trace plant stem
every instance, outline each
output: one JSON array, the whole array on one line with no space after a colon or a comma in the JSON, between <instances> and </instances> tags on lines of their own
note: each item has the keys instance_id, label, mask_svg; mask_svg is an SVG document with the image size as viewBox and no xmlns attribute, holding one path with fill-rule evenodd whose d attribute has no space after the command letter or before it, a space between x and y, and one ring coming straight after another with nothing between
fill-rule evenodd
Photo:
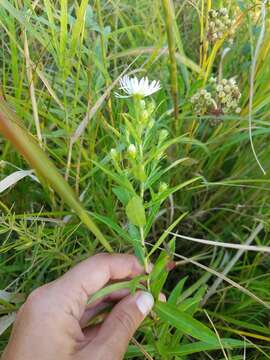
<instances>
[{"instance_id":1,"label":"plant stem","mask_svg":"<svg viewBox=\"0 0 270 360\"><path fill-rule=\"evenodd\" d=\"M172 7L171 0L162 0L163 8L164 10L166 27L168 43L170 60L170 67L171 85L171 89L174 106L175 129L178 130L178 88L177 73L176 52L174 36L174 25L173 12Z\"/></svg>"},{"instance_id":2,"label":"plant stem","mask_svg":"<svg viewBox=\"0 0 270 360\"><path fill-rule=\"evenodd\" d=\"M148 273L149 268L148 264L147 255L147 250L145 242L144 229L143 225L142 227L141 225L139 228L140 233L141 245L143 250L144 256L144 268L146 273ZM143 172L144 170L144 158L143 149L142 136L142 132L140 128L139 135L140 143L138 144L139 150L139 160L143 167ZM144 201L144 181L141 181L140 184L140 196L142 200L143 203ZM149 285L147 281L148 287L149 289Z\"/></svg>"}]
</instances>

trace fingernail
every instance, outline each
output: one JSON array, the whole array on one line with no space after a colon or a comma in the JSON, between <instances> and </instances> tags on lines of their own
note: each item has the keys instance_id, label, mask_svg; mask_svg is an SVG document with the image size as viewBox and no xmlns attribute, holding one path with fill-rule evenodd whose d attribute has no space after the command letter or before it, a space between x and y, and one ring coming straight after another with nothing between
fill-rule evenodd
<instances>
[{"instance_id":1,"label":"fingernail","mask_svg":"<svg viewBox=\"0 0 270 360\"><path fill-rule=\"evenodd\" d=\"M145 316L146 315L147 315L153 306L154 304L154 299L153 297L150 293L146 292L140 292L136 300L136 304L141 313Z\"/></svg>"}]
</instances>

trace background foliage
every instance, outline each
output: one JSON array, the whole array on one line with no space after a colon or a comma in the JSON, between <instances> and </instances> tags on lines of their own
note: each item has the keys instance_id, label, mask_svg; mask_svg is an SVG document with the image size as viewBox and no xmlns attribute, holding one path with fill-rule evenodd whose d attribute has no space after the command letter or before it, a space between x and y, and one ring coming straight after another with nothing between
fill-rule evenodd
<instances>
[{"instance_id":1,"label":"background foliage","mask_svg":"<svg viewBox=\"0 0 270 360\"><path fill-rule=\"evenodd\" d=\"M128 231L128 220L111 176L110 149L118 146L121 131L125 125L122 114L127 111L127 102L114 98L115 81L127 67L139 77L146 75L161 81L162 90L155 95L155 132L167 128L170 140L183 135L186 141L178 141L166 150L166 156L161 159L163 169L180 161L159 178L152 191L157 194L160 181L168 184L167 198L153 218L146 241L149 251L162 235L161 249L156 249L150 260L156 264L152 278L152 290L157 295L161 289L167 296L167 304L157 303L154 315L147 319L129 349L127 358L182 359L267 359L270 339L269 320L270 284L268 280L270 261L266 251L244 251L212 246L173 236L165 232L172 223L182 217L172 230L182 236L213 240L222 243L269 246L269 168L270 57L269 8L267 4L266 30L256 63L252 119L252 135L257 155L267 174L263 175L252 153L249 138L250 71L254 52L262 28L261 1L211 0L178 1L114 0L104 1L0 0L0 52L1 96L19 116L24 126L36 139L81 200L84 207L98 226L114 251L132 252L132 232ZM23 179L17 182L13 175L11 183L5 187L0 181L0 240L0 311L1 349L5 346L10 330L6 325L12 321L14 313L31 290L59 276L77 262L105 249L102 245L58 195L59 191L51 185L52 178L23 172ZM241 114L221 116L217 120L215 115L196 117L189 99L206 83L211 75L216 76L221 68L224 78L236 77L241 94ZM205 40L207 10L224 6L228 8L236 28L233 46L227 44L225 38L212 45ZM1 180L19 170L29 170L29 166L8 141L0 137ZM230 50L221 63L222 53L228 45ZM145 199L150 202L150 194L145 194ZM43 162L44 174L48 170ZM171 192L178 185L179 191ZM230 280L224 278L224 270Z\"/></svg>"}]
</instances>

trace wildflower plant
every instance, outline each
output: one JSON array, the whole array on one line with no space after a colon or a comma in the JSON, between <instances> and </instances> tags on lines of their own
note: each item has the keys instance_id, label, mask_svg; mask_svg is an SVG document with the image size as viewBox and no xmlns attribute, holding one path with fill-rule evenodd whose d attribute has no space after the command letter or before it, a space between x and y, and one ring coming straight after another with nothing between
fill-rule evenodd
<instances>
[{"instance_id":1,"label":"wildflower plant","mask_svg":"<svg viewBox=\"0 0 270 360\"><path fill-rule=\"evenodd\" d=\"M233 39L234 33L232 29L233 21L229 16L227 8L221 8L216 10L212 9L209 11L208 16L208 29L207 36L208 40L212 43L215 43L216 41L221 39L227 35L229 43L233 43Z\"/></svg>"},{"instance_id":2,"label":"wildflower plant","mask_svg":"<svg viewBox=\"0 0 270 360\"><path fill-rule=\"evenodd\" d=\"M162 177L168 171L179 164L179 158L167 168L162 168L168 147L177 142L185 141L184 135L173 139L169 139L169 133L165 127L161 125L161 121L155 119L157 106L150 96L162 88L158 80L150 82L147 77L141 78L124 76L119 82L120 86L119 90L116 94L116 98L122 98L128 106L128 111L121 114L124 122L120 136L115 147L110 150L111 167L102 166L102 170L114 180L113 192L124 207L128 222L126 227L128 234L123 236L132 243L135 253L148 272L149 268L150 257L163 243L168 233L163 234L149 250L147 246L147 237L163 202L174 192L199 179L194 178L177 186L169 187ZM172 261L163 251L161 257L163 264L163 268ZM171 225L171 230L187 214L181 214L179 218ZM150 290L157 296L163 286ZM154 267L161 268L156 262ZM151 286L149 278L148 287Z\"/></svg>"},{"instance_id":3,"label":"wildflower plant","mask_svg":"<svg viewBox=\"0 0 270 360\"><path fill-rule=\"evenodd\" d=\"M146 220L144 199L145 193L150 187L149 174L154 171L158 164L157 157L160 161L164 154L164 150L158 151L155 158L152 145L153 143L153 135L155 104L153 100L145 99L161 89L159 81L149 81L148 76L139 80L137 77L124 76L120 81L120 90L126 95L122 95L117 92L115 97L122 98L130 98L129 108L129 112L123 114L125 124L122 135L121 142L124 147L123 150L118 152L114 149L111 150L112 160L115 169L120 175L125 173L125 181L126 185L125 189L115 189L115 192L119 199L126 207L126 214L130 223L129 228L130 235L135 236L135 251L137 255L144 264L146 270L148 267L146 252L145 239L146 234L145 230ZM160 130L158 140L153 148L159 150L166 140L168 134L166 130Z\"/></svg>"},{"instance_id":4,"label":"wildflower plant","mask_svg":"<svg viewBox=\"0 0 270 360\"><path fill-rule=\"evenodd\" d=\"M215 115L215 116L231 114L239 114L241 111L239 104L241 98L241 94L238 86L234 78L217 80L219 79L212 77L207 87L196 92L191 98L191 103L193 107L195 113L200 116L207 115Z\"/></svg>"}]
</instances>

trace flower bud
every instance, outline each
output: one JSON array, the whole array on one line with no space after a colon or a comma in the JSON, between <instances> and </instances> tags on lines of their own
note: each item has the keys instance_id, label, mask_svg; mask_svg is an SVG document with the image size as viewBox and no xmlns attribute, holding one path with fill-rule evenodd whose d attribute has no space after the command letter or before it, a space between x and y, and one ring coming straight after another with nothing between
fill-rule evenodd
<instances>
[{"instance_id":1,"label":"flower bud","mask_svg":"<svg viewBox=\"0 0 270 360\"><path fill-rule=\"evenodd\" d=\"M223 87L220 83L218 86L217 84L216 90L219 92L223 91Z\"/></svg>"},{"instance_id":2,"label":"flower bud","mask_svg":"<svg viewBox=\"0 0 270 360\"><path fill-rule=\"evenodd\" d=\"M241 108L239 107L237 107L235 111L237 114L241 113Z\"/></svg>"},{"instance_id":3,"label":"flower bud","mask_svg":"<svg viewBox=\"0 0 270 360\"><path fill-rule=\"evenodd\" d=\"M231 87L228 85L227 85L224 87L224 91L228 93L231 91Z\"/></svg>"},{"instance_id":4,"label":"flower bud","mask_svg":"<svg viewBox=\"0 0 270 360\"><path fill-rule=\"evenodd\" d=\"M146 104L144 100L140 100L140 103L141 109L145 109L145 106Z\"/></svg>"},{"instance_id":5,"label":"flower bud","mask_svg":"<svg viewBox=\"0 0 270 360\"><path fill-rule=\"evenodd\" d=\"M155 122L153 118L151 118L148 124L148 128L150 129L154 126Z\"/></svg>"},{"instance_id":6,"label":"flower bud","mask_svg":"<svg viewBox=\"0 0 270 360\"><path fill-rule=\"evenodd\" d=\"M142 123L146 123L147 122L149 118L149 114L147 110L143 110L141 115L141 119Z\"/></svg>"},{"instance_id":7,"label":"flower bud","mask_svg":"<svg viewBox=\"0 0 270 360\"><path fill-rule=\"evenodd\" d=\"M225 92L222 91L218 93L218 97L222 99L226 96Z\"/></svg>"},{"instance_id":8,"label":"flower bud","mask_svg":"<svg viewBox=\"0 0 270 360\"><path fill-rule=\"evenodd\" d=\"M119 159L118 158L118 153L116 149L114 148L113 147L110 151L111 158L115 160Z\"/></svg>"},{"instance_id":9,"label":"flower bud","mask_svg":"<svg viewBox=\"0 0 270 360\"><path fill-rule=\"evenodd\" d=\"M134 144L130 144L127 150L128 155L132 158L135 159L137 152L137 150Z\"/></svg>"},{"instance_id":10,"label":"flower bud","mask_svg":"<svg viewBox=\"0 0 270 360\"><path fill-rule=\"evenodd\" d=\"M167 190L168 188L168 184L164 182L161 182L159 188L159 193L161 193Z\"/></svg>"}]
</instances>

